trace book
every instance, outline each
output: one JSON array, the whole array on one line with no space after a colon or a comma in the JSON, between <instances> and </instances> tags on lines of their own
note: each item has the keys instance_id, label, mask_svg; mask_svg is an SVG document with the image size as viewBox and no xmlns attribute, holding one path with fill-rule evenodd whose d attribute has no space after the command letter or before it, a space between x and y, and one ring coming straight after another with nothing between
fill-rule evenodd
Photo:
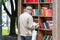
<instances>
[{"instance_id":1,"label":"book","mask_svg":"<svg viewBox=\"0 0 60 40\"><path fill-rule=\"evenodd\" d=\"M38 15L38 9L35 9L35 13L37 17Z\"/></svg>"},{"instance_id":2,"label":"book","mask_svg":"<svg viewBox=\"0 0 60 40\"><path fill-rule=\"evenodd\" d=\"M49 36L48 34L46 40L49 40Z\"/></svg>"},{"instance_id":3,"label":"book","mask_svg":"<svg viewBox=\"0 0 60 40\"><path fill-rule=\"evenodd\" d=\"M26 3L30 2L30 0L26 0Z\"/></svg>"},{"instance_id":4,"label":"book","mask_svg":"<svg viewBox=\"0 0 60 40\"><path fill-rule=\"evenodd\" d=\"M46 21L49 25L49 29L51 29L52 31L53 27L53 21Z\"/></svg>"},{"instance_id":5,"label":"book","mask_svg":"<svg viewBox=\"0 0 60 40\"><path fill-rule=\"evenodd\" d=\"M27 3L35 2L35 0L26 0L26 4Z\"/></svg>"},{"instance_id":6,"label":"book","mask_svg":"<svg viewBox=\"0 0 60 40\"><path fill-rule=\"evenodd\" d=\"M39 0L26 0L26 3L36 3L37 2L38 4Z\"/></svg>"},{"instance_id":7,"label":"book","mask_svg":"<svg viewBox=\"0 0 60 40\"><path fill-rule=\"evenodd\" d=\"M41 22L40 25L41 29L45 29L43 22Z\"/></svg>"},{"instance_id":8,"label":"book","mask_svg":"<svg viewBox=\"0 0 60 40\"><path fill-rule=\"evenodd\" d=\"M42 15L42 9L40 9L40 11L39 15Z\"/></svg>"},{"instance_id":9,"label":"book","mask_svg":"<svg viewBox=\"0 0 60 40\"><path fill-rule=\"evenodd\" d=\"M44 0L40 0L40 2L44 2Z\"/></svg>"},{"instance_id":10,"label":"book","mask_svg":"<svg viewBox=\"0 0 60 40\"><path fill-rule=\"evenodd\" d=\"M51 18L53 14L53 10L51 9L46 8L48 7L42 7L42 15L45 16L51 16Z\"/></svg>"},{"instance_id":11,"label":"book","mask_svg":"<svg viewBox=\"0 0 60 40\"><path fill-rule=\"evenodd\" d=\"M49 8L45 7L42 7L42 15L45 16L46 16L46 10Z\"/></svg>"},{"instance_id":12,"label":"book","mask_svg":"<svg viewBox=\"0 0 60 40\"><path fill-rule=\"evenodd\" d=\"M47 35L45 35L43 40L46 40L47 39Z\"/></svg>"},{"instance_id":13,"label":"book","mask_svg":"<svg viewBox=\"0 0 60 40\"><path fill-rule=\"evenodd\" d=\"M44 40L52 40L52 36L48 35L45 35L43 39Z\"/></svg>"},{"instance_id":14,"label":"book","mask_svg":"<svg viewBox=\"0 0 60 40\"><path fill-rule=\"evenodd\" d=\"M47 0L47 2L52 2L52 0Z\"/></svg>"},{"instance_id":15,"label":"book","mask_svg":"<svg viewBox=\"0 0 60 40\"><path fill-rule=\"evenodd\" d=\"M38 9L33 9L32 16L38 16Z\"/></svg>"},{"instance_id":16,"label":"book","mask_svg":"<svg viewBox=\"0 0 60 40\"><path fill-rule=\"evenodd\" d=\"M48 28L49 30L49 24L46 22L44 22L47 30Z\"/></svg>"},{"instance_id":17,"label":"book","mask_svg":"<svg viewBox=\"0 0 60 40\"><path fill-rule=\"evenodd\" d=\"M47 16L52 16L53 14L51 13L53 13L52 9L48 9L48 13Z\"/></svg>"},{"instance_id":18,"label":"book","mask_svg":"<svg viewBox=\"0 0 60 40\"><path fill-rule=\"evenodd\" d=\"M47 29L45 23L44 24L45 29Z\"/></svg>"},{"instance_id":19,"label":"book","mask_svg":"<svg viewBox=\"0 0 60 40\"><path fill-rule=\"evenodd\" d=\"M35 0L36 3L40 2L38 1L40 0Z\"/></svg>"}]
</instances>

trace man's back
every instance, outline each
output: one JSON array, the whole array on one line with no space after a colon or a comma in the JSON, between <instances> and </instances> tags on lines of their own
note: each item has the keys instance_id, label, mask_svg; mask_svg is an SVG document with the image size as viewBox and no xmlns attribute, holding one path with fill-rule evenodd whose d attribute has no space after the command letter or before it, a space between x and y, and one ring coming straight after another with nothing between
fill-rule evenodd
<instances>
[{"instance_id":1,"label":"man's back","mask_svg":"<svg viewBox=\"0 0 60 40\"><path fill-rule=\"evenodd\" d=\"M31 30L28 29L28 23L30 18L31 20L31 25L33 23L33 19L31 15L26 12L24 12L20 17L20 21L19 19L20 23L20 34L23 36L31 36Z\"/></svg>"}]
</instances>

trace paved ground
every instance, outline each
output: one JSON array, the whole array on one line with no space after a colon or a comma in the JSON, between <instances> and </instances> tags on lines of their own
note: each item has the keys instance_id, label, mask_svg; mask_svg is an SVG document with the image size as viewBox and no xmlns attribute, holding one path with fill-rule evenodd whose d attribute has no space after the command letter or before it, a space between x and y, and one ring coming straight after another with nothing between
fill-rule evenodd
<instances>
[{"instance_id":1,"label":"paved ground","mask_svg":"<svg viewBox=\"0 0 60 40\"><path fill-rule=\"evenodd\" d=\"M11 36L4 36L3 35L2 40L17 40L17 37Z\"/></svg>"}]
</instances>

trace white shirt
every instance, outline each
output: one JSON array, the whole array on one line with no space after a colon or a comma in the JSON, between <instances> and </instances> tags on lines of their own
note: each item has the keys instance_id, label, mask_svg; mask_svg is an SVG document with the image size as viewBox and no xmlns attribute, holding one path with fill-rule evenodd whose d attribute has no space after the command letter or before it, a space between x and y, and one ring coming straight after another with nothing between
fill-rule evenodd
<instances>
[{"instance_id":1,"label":"white shirt","mask_svg":"<svg viewBox=\"0 0 60 40\"><path fill-rule=\"evenodd\" d=\"M24 12L24 13L20 15L19 19L20 27L19 25L20 29L20 35L23 36L32 36L32 29L36 29L35 28L33 25L33 18L28 12Z\"/></svg>"}]
</instances>

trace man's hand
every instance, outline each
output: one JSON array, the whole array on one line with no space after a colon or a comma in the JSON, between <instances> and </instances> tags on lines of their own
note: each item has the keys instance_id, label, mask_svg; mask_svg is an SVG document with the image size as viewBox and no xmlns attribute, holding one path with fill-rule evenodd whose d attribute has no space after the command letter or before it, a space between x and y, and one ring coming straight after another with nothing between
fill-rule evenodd
<instances>
[{"instance_id":1,"label":"man's hand","mask_svg":"<svg viewBox=\"0 0 60 40\"><path fill-rule=\"evenodd\" d=\"M36 28L40 27L39 26L39 24L34 22L33 24L35 27Z\"/></svg>"}]
</instances>

